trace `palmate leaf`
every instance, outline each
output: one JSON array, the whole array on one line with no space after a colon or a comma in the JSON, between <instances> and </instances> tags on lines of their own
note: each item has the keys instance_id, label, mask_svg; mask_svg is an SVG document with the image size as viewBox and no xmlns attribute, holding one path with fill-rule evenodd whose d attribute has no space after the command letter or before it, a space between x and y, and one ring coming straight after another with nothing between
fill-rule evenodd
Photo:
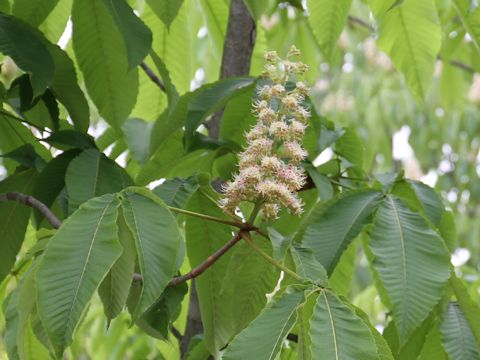
<instances>
[{"instance_id":1,"label":"palmate leaf","mask_svg":"<svg viewBox=\"0 0 480 360\"><path fill-rule=\"evenodd\" d=\"M134 321L152 305L160 296L178 269L177 264L177 257L182 239L175 218L161 200L147 189L130 187L121 192L123 214L126 223L133 236L138 259L138 264L142 278L142 287L141 292L132 315Z\"/></svg>"},{"instance_id":2,"label":"palmate leaf","mask_svg":"<svg viewBox=\"0 0 480 360\"><path fill-rule=\"evenodd\" d=\"M434 0L417 1L413 0L406 0L400 5L390 9L391 2L380 0L371 0L370 5L378 24L379 37L377 41L379 48L388 54L399 71L403 73L410 89L415 96L424 100L430 86L437 54L440 50L441 40L441 33Z\"/></svg>"},{"instance_id":3,"label":"palmate leaf","mask_svg":"<svg viewBox=\"0 0 480 360\"><path fill-rule=\"evenodd\" d=\"M138 74L137 69L128 70L128 63L127 54L121 34L103 1L91 0L75 0L72 9L72 19L73 25L72 34L73 46L78 64L84 76L85 84L91 98L97 107L101 116L114 128L119 129L135 105L138 89Z\"/></svg>"},{"instance_id":4,"label":"palmate leaf","mask_svg":"<svg viewBox=\"0 0 480 360\"><path fill-rule=\"evenodd\" d=\"M479 349L475 341L475 338L463 313L458 303L456 302L450 302L446 310L440 329L442 342L451 359L460 360L476 360L480 359Z\"/></svg>"},{"instance_id":5,"label":"palmate leaf","mask_svg":"<svg viewBox=\"0 0 480 360\"><path fill-rule=\"evenodd\" d=\"M71 341L72 336L78 323L85 311L92 296L112 266L121 254L122 249L118 239L116 222L119 203L115 195L108 194L101 197L92 199L83 205L63 223L61 228L50 240L38 268L36 280L37 288L37 307L40 318L57 357L61 357L64 349Z\"/></svg>"},{"instance_id":6,"label":"palmate leaf","mask_svg":"<svg viewBox=\"0 0 480 360\"><path fill-rule=\"evenodd\" d=\"M25 23L13 17L0 12L0 52L11 57L21 69L30 74L34 97L41 95L46 88L53 80L55 68L53 59L39 32L33 30Z\"/></svg>"},{"instance_id":7,"label":"palmate leaf","mask_svg":"<svg viewBox=\"0 0 480 360\"><path fill-rule=\"evenodd\" d=\"M20 249L24 239L31 211L30 208L15 201L9 201L5 202L0 202L0 271L0 283L8 275L15 262L17 254ZM13 175L0 182L0 194L7 192L16 191L29 194L35 181L35 170L28 170Z\"/></svg>"},{"instance_id":8,"label":"palmate leaf","mask_svg":"<svg viewBox=\"0 0 480 360\"><path fill-rule=\"evenodd\" d=\"M34 27L38 27L46 18L49 14L55 7L59 0L14 0L12 10L12 15L18 18L23 20L28 23Z\"/></svg>"},{"instance_id":9,"label":"palmate leaf","mask_svg":"<svg viewBox=\"0 0 480 360\"><path fill-rule=\"evenodd\" d=\"M303 233L300 238L303 245L312 249L316 257L325 268L330 275L332 273L342 254L351 242L360 232L365 225L371 222L371 215L381 201L382 195L379 191L365 190L346 194L334 202L330 203L329 207L325 210L325 204L319 204L311 213L307 220L307 225Z\"/></svg>"},{"instance_id":10,"label":"palmate leaf","mask_svg":"<svg viewBox=\"0 0 480 360\"><path fill-rule=\"evenodd\" d=\"M307 288L291 286L287 288L285 292L273 299L254 321L250 325L234 338L225 351L222 358L226 360L233 360L256 359L274 360L281 348L284 340L295 324L297 309L305 299L304 293Z\"/></svg>"},{"instance_id":11,"label":"palmate leaf","mask_svg":"<svg viewBox=\"0 0 480 360\"><path fill-rule=\"evenodd\" d=\"M371 232L370 248L374 256L373 265L377 271L392 303L392 309L396 326L398 330L401 346L405 342L410 334L428 315L433 307L441 297L444 286L450 276L449 261L449 256L441 238L435 231L431 229L421 215L412 211L400 200L392 195L388 195L379 207Z\"/></svg>"},{"instance_id":12,"label":"palmate leaf","mask_svg":"<svg viewBox=\"0 0 480 360\"><path fill-rule=\"evenodd\" d=\"M229 309L220 293L232 252L229 251L204 273L196 279L195 285L197 290L207 349L214 355L230 340ZM187 217L185 226L187 254L192 267L199 265L232 237L232 228L220 225L194 217ZM203 194L197 191L188 202L188 210L222 218L226 218L225 214ZM202 191L209 191L206 187Z\"/></svg>"},{"instance_id":13,"label":"palmate leaf","mask_svg":"<svg viewBox=\"0 0 480 360\"><path fill-rule=\"evenodd\" d=\"M187 204L193 194L198 190L199 186L198 181L196 177L193 176L185 179L179 178L167 179L165 182L153 189L153 192L158 196L168 205L174 207L180 208L184 208Z\"/></svg>"},{"instance_id":14,"label":"palmate leaf","mask_svg":"<svg viewBox=\"0 0 480 360\"><path fill-rule=\"evenodd\" d=\"M317 299L310 322L310 333L312 354L314 358L319 360L344 359L359 359L366 360L379 358L373 336L367 324L360 318L345 304L334 294L330 291L322 289Z\"/></svg>"},{"instance_id":15,"label":"palmate leaf","mask_svg":"<svg viewBox=\"0 0 480 360\"><path fill-rule=\"evenodd\" d=\"M109 193L115 193L133 184L131 180L123 168L122 168L113 161L95 149L87 149L70 162L65 177L65 181L69 199L69 207L70 211L74 211L82 203L94 197Z\"/></svg>"},{"instance_id":16,"label":"palmate leaf","mask_svg":"<svg viewBox=\"0 0 480 360\"><path fill-rule=\"evenodd\" d=\"M352 0L308 0L307 5L309 13L308 21L315 37L322 51L328 60L330 59L338 38L344 27L347 16L351 6Z\"/></svg>"},{"instance_id":17,"label":"palmate leaf","mask_svg":"<svg viewBox=\"0 0 480 360\"><path fill-rule=\"evenodd\" d=\"M152 31L142 22L140 18L135 15L132 9L125 0L103 0L115 22L123 38L127 51L129 70L140 64L147 55L150 49L152 42Z\"/></svg>"}]
</instances>

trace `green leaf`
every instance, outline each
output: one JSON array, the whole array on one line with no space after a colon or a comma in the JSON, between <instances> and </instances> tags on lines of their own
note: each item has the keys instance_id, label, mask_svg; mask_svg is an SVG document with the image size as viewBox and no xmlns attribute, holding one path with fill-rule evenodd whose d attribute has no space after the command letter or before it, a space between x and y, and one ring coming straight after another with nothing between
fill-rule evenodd
<instances>
[{"instance_id":1,"label":"green leaf","mask_svg":"<svg viewBox=\"0 0 480 360\"><path fill-rule=\"evenodd\" d=\"M223 284L222 290L224 297L224 301L229 303L233 334L237 334L247 326L261 311L265 306L267 302L267 295L273 291L278 282L279 271L258 254L247 243L243 242L236 245L232 252ZM272 253L272 248L270 244L262 238L255 243L264 251L268 254Z\"/></svg>"},{"instance_id":2,"label":"green leaf","mask_svg":"<svg viewBox=\"0 0 480 360\"><path fill-rule=\"evenodd\" d=\"M357 241L353 241L347 248L343 253L338 262L333 272L329 277L329 285L332 289L337 295L347 296L350 292L352 285L355 269L355 260L357 252Z\"/></svg>"},{"instance_id":3,"label":"green leaf","mask_svg":"<svg viewBox=\"0 0 480 360\"><path fill-rule=\"evenodd\" d=\"M223 51L225 35L227 27L227 22L229 18L229 3L222 0L200 0L199 3L204 16L206 25L208 32L208 36L213 48L213 53L215 56L217 61L221 61Z\"/></svg>"},{"instance_id":4,"label":"green leaf","mask_svg":"<svg viewBox=\"0 0 480 360\"><path fill-rule=\"evenodd\" d=\"M275 259L282 263L288 250L292 242L292 236L284 236L280 233L273 227L268 227L268 236L271 242L272 246L272 254Z\"/></svg>"},{"instance_id":5,"label":"green leaf","mask_svg":"<svg viewBox=\"0 0 480 360\"><path fill-rule=\"evenodd\" d=\"M5 321L5 330L4 334L3 339L5 346L6 352L11 360L15 360L19 359L18 354L17 337L17 333L19 325L19 314L17 310L18 298L20 290L20 286L17 286L13 291L9 293L3 301L2 305L3 313Z\"/></svg>"},{"instance_id":6,"label":"green leaf","mask_svg":"<svg viewBox=\"0 0 480 360\"><path fill-rule=\"evenodd\" d=\"M264 14L268 12L274 6L275 6L277 1L267 0L260 1L256 0L244 0L245 4L252 16L255 20L260 20L262 14Z\"/></svg>"},{"instance_id":7,"label":"green leaf","mask_svg":"<svg viewBox=\"0 0 480 360\"><path fill-rule=\"evenodd\" d=\"M317 359L379 359L373 336L368 326L346 305L334 294L330 291L325 290L321 290L310 321L310 332L312 351L313 356Z\"/></svg>"},{"instance_id":8,"label":"green leaf","mask_svg":"<svg viewBox=\"0 0 480 360\"><path fill-rule=\"evenodd\" d=\"M230 339L228 308L221 295L221 289L228 267L229 260L232 255L230 250L196 280L195 285L197 290L207 349L215 356L219 351ZM187 217L185 226L187 254L192 268L203 262L211 255L225 244L232 236L232 228L194 217ZM188 210L216 217L227 218L225 214L198 190L189 201ZM205 187L202 191L209 191Z\"/></svg>"},{"instance_id":9,"label":"green leaf","mask_svg":"<svg viewBox=\"0 0 480 360\"><path fill-rule=\"evenodd\" d=\"M151 49L150 55L161 77L164 84L168 99L169 105L172 106L178 99L179 95L170 77L170 75L165 64L159 56Z\"/></svg>"},{"instance_id":10,"label":"green leaf","mask_svg":"<svg viewBox=\"0 0 480 360\"><path fill-rule=\"evenodd\" d=\"M194 133L198 127L205 118L221 108L232 97L243 88L253 84L255 80L254 78L247 77L243 78L232 78L205 85L193 92L188 93L180 97L173 109L164 112L156 122L153 128L150 150L151 154L164 141L173 133L184 126L186 133L185 135L187 146L192 142Z\"/></svg>"},{"instance_id":11,"label":"green leaf","mask_svg":"<svg viewBox=\"0 0 480 360\"><path fill-rule=\"evenodd\" d=\"M99 290L99 294L104 306L104 311L109 323L114 318L122 311L126 303L132 282L136 260L136 252L134 239L126 223L121 210L120 215L117 220L118 232L118 238L122 248L122 254L115 262L105 278L100 285Z\"/></svg>"},{"instance_id":12,"label":"green leaf","mask_svg":"<svg viewBox=\"0 0 480 360\"><path fill-rule=\"evenodd\" d=\"M469 360L480 359L480 353L473 334L465 317L458 303L456 302L450 302L445 312L443 320L440 329L442 342L451 359L460 360Z\"/></svg>"},{"instance_id":13,"label":"green leaf","mask_svg":"<svg viewBox=\"0 0 480 360\"><path fill-rule=\"evenodd\" d=\"M48 15L54 8L58 2L58 0L15 0L13 4L12 11L12 15L28 23L33 27L37 27L45 20Z\"/></svg>"},{"instance_id":14,"label":"green leaf","mask_svg":"<svg viewBox=\"0 0 480 360\"><path fill-rule=\"evenodd\" d=\"M96 149L97 147L94 140L90 135L80 132L73 130L63 130L52 133L48 138L42 139L42 140L58 149L63 150L71 149L71 148L84 150L89 149Z\"/></svg>"},{"instance_id":15,"label":"green leaf","mask_svg":"<svg viewBox=\"0 0 480 360\"><path fill-rule=\"evenodd\" d=\"M0 12L0 52L11 57L21 69L30 74L34 97L41 95L44 91L52 82L55 68L54 61L39 32L20 20Z\"/></svg>"},{"instance_id":16,"label":"green leaf","mask_svg":"<svg viewBox=\"0 0 480 360\"><path fill-rule=\"evenodd\" d=\"M194 71L197 69L194 64L192 55L195 50L193 41L197 33L192 33L192 14L196 9L191 2L184 2L178 11L178 13L170 27L167 27L152 10L151 4L155 6L154 1L150 1L143 9L142 18L145 23L150 29L154 29L153 34L152 50L162 59L165 64L169 74L179 93L184 93L190 89L190 83L194 75ZM171 3L171 0L162 1ZM178 3L181 0L173 0Z\"/></svg>"},{"instance_id":17,"label":"green leaf","mask_svg":"<svg viewBox=\"0 0 480 360\"><path fill-rule=\"evenodd\" d=\"M411 185L416 195L423 205L427 217L435 226L439 226L442 215L444 211L444 206L441 198L435 191L435 190L421 182L417 181L410 180L408 181Z\"/></svg>"},{"instance_id":18,"label":"green leaf","mask_svg":"<svg viewBox=\"0 0 480 360\"><path fill-rule=\"evenodd\" d=\"M16 256L20 249L24 239L31 211L29 207L16 201L7 201L5 202L0 202L0 236L0 254L1 259L0 264L0 283L8 275L16 260ZM13 175L0 182L0 194L13 191L29 194L33 186L35 178L35 170L28 170Z\"/></svg>"},{"instance_id":19,"label":"green leaf","mask_svg":"<svg viewBox=\"0 0 480 360\"><path fill-rule=\"evenodd\" d=\"M188 147L192 142L194 133L203 120L209 115L220 109L230 99L240 91L247 87L252 86L255 82L255 78L247 77L243 78L231 78L223 80L209 86L204 87L202 91L198 92L198 95L193 98L188 105L188 111L186 116L185 131L186 146Z\"/></svg>"},{"instance_id":20,"label":"green leaf","mask_svg":"<svg viewBox=\"0 0 480 360\"><path fill-rule=\"evenodd\" d=\"M167 28L171 28L169 27L177 15L182 5L183 0L146 0L147 4L151 7L155 14L160 18Z\"/></svg>"},{"instance_id":21,"label":"green leaf","mask_svg":"<svg viewBox=\"0 0 480 360\"><path fill-rule=\"evenodd\" d=\"M168 336L171 323L175 320L179 313L181 308L181 304L185 296L188 292L188 287L186 283L176 285L167 287L162 295L136 322L136 324L150 335L162 340L168 340Z\"/></svg>"},{"instance_id":22,"label":"green leaf","mask_svg":"<svg viewBox=\"0 0 480 360\"><path fill-rule=\"evenodd\" d=\"M459 16L466 30L469 34L476 49L479 54L480 52L480 8L477 7L475 10L471 11L471 2L468 0L454 0L453 2Z\"/></svg>"},{"instance_id":23,"label":"green leaf","mask_svg":"<svg viewBox=\"0 0 480 360\"><path fill-rule=\"evenodd\" d=\"M76 71L73 62L66 53L57 46L50 43L49 50L55 65L55 72L51 88L54 93L56 98L65 106L77 130L86 133L89 126L89 106L83 92L78 84Z\"/></svg>"},{"instance_id":24,"label":"green leaf","mask_svg":"<svg viewBox=\"0 0 480 360\"><path fill-rule=\"evenodd\" d=\"M152 127L153 124L137 118L130 118L124 123L122 127L126 142L130 150L130 153L133 159L137 160L142 166L148 158L149 152L149 143Z\"/></svg>"},{"instance_id":25,"label":"green leaf","mask_svg":"<svg viewBox=\"0 0 480 360\"><path fill-rule=\"evenodd\" d=\"M326 58L330 59L339 36L344 27L347 16L351 6L352 0L308 0L307 5L309 13L308 22L319 45Z\"/></svg>"},{"instance_id":26,"label":"green leaf","mask_svg":"<svg viewBox=\"0 0 480 360\"><path fill-rule=\"evenodd\" d=\"M121 35L109 13L108 9L103 1L91 0L74 0L72 15L73 28L72 33L73 46L79 67L83 73L86 87L91 98L97 107L100 114L112 127L119 129L128 116L135 105L138 89L138 76L137 69L128 70L128 62L125 47Z\"/></svg>"},{"instance_id":27,"label":"green leaf","mask_svg":"<svg viewBox=\"0 0 480 360\"><path fill-rule=\"evenodd\" d=\"M441 335L437 324L435 323L432 327L425 340L421 351L417 359L420 360L449 360L449 358L445 351L441 342Z\"/></svg>"},{"instance_id":28,"label":"green leaf","mask_svg":"<svg viewBox=\"0 0 480 360\"><path fill-rule=\"evenodd\" d=\"M69 208L72 212L82 203L94 197L109 193L114 193L123 189L132 184L130 179L123 168L122 168L113 161L95 149L87 149L71 161L66 173L65 180L69 198Z\"/></svg>"},{"instance_id":29,"label":"green leaf","mask_svg":"<svg viewBox=\"0 0 480 360\"><path fill-rule=\"evenodd\" d=\"M472 331L474 335L478 346L480 347L480 309L479 305L472 300L469 294L467 289L460 279L453 274L449 282L455 294L458 303Z\"/></svg>"},{"instance_id":30,"label":"green leaf","mask_svg":"<svg viewBox=\"0 0 480 360\"><path fill-rule=\"evenodd\" d=\"M380 192L369 190L365 190L346 194L334 202L325 210L325 205L322 203L316 206L307 219L307 225L304 232L301 237L302 244L312 249L316 257L328 272L328 275L332 273L342 254L351 242L360 232L365 225L371 222L371 217L372 213L380 202L382 197Z\"/></svg>"},{"instance_id":31,"label":"green leaf","mask_svg":"<svg viewBox=\"0 0 480 360\"><path fill-rule=\"evenodd\" d=\"M98 198L94 198L83 205L63 223L61 228L50 240L37 270L37 304L40 317L57 356L62 357L63 350L70 344L72 336L78 323L85 312L90 299L112 266L121 254L121 247L117 237L117 227L116 222L119 203L114 195L105 195Z\"/></svg>"},{"instance_id":32,"label":"green leaf","mask_svg":"<svg viewBox=\"0 0 480 360\"><path fill-rule=\"evenodd\" d=\"M260 314L250 325L234 338L225 351L222 358L226 360L263 359L274 360L281 348L284 340L294 325L296 318L296 312L298 307L304 300L304 294L305 288L296 288L292 286L269 303L265 309Z\"/></svg>"},{"instance_id":33,"label":"green leaf","mask_svg":"<svg viewBox=\"0 0 480 360\"><path fill-rule=\"evenodd\" d=\"M185 179L179 178L167 179L165 182L153 189L153 192L158 196L168 205L174 207L180 208L184 208L194 193L198 190L199 186L198 181L194 176Z\"/></svg>"},{"instance_id":34,"label":"green leaf","mask_svg":"<svg viewBox=\"0 0 480 360\"><path fill-rule=\"evenodd\" d=\"M378 272L381 280L386 289L392 303L394 320L398 330L401 344L405 342L409 335L428 315L433 307L440 299L446 282L450 276L449 262L449 256L440 237L418 213L411 211L400 199L388 194L379 207L371 233L370 248L374 256L373 265Z\"/></svg>"},{"instance_id":35,"label":"green leaf","mask_svg":"<svg viewBox=\"0 0 480 360\"><path fill-rule=\"evenodd\" d=\"M77 149L72 149L62 153L48 163L40 173L35 182L33 189L33 196L45 204L49 209L53 203L65 186L65 174L70 163L81 151ZM39 228L44 217L37 209L34 213L37 228Z\"/></svg>"},{"instance_id":36,"label":"green leaf","mask_svg":"<svg viewBox=\"0 0 480 360\"><path fill-rule=\"evenodd\" d=\"M220 125L220 137L223 139L233 141L241 145L246 145L246 140L244 134L258 121L252 112L252 103L254 100L255 86L249 86L241 91L226 104Z\"/></svg>"},{"instance_id":37,"label":"green leaf","mask_svg":"<svg viewBox=\"0 0 480 360\"><path fill-rule=\"evenodd\" d=\"M310 331L310 319L312 316L319 294L318 292L314 292L306 297L304 304L297 309L297 314L298 318L297 322L298 326L298 348L297 348L299 360L313 360L312 353Z\"/></svg>"},{"instance_id":38,"label":"green leaf","mask_svg":"<svg viewBox=\"0 0 480 360\"><path fill-rule=\"evenodd\" d=\"M381 0L371 0L370 5L378 24L378 38L377 42L380 49L389 55L398 70L404 74L407 84L414 95L424 101L432 80L436 58L440 49L441 41L441 32L434 0L417 1L413 0L406 0L400 5L389 10L391 4L387 1Z\"/></svg>"},{"instance_id":39,"label":"green leaf","mask_svg":"<svg viewBox=\"0 0 480 360\"><path fill-rule=\"evenodd\" d=\"M308 279L321 286L326 286L328 282L328 277L326 271L322 265L318 261L315 257L312 250L309 248L302 247L298 245L294 244L290 249L296 268L296 273L302 277Z\"/></svg>"},{"instance_id":40,"label":"green leaf","mask_svg":"<svg viewBox=\"0 0 480 360\"><path fill-rule=\"evenodd\" d=\"M115 22L123 38L127 51L129 70L140 64L149 52L152 42L152 31L144 24L140 18L135 15L132 9L125 0L103 0Z\"/></svg>"},{"instance_id":41,"label":"green leaf","mask_svg":"<svg viewBox=\"0 0 480 360\"><path fill-rule=\"evenodd\" d=\"M132 316L134 321L150 307L160 296L177 270L177 256L182 238L175 219L163 202L148 190L141 188L128 188L122 192L122 207L125 220L133 236L138 259L138 263L142 277L142 288L141 293Z\"/></svg>"},{"instance_id":42,"label":"green leaf","mask_svg":"<svg viewBox=\"0 0 480 360\"><path fill-rule=\"evenodd\" d=\"M154 180L166 177L172 168L179 163L179 161L185 154L182 139L182 131L178 131L175 133L170 135L156 150L137 175L135 182L141 185L145 185Z\"/></svg>"}]
</instances>

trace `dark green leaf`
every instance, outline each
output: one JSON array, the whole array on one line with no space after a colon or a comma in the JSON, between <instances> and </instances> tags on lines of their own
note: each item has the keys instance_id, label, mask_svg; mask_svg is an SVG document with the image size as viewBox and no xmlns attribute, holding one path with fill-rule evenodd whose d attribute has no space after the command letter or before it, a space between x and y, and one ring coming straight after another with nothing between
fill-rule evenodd
<instances>
[{"instance_id":1,"label":"dark green leaf","mask_svg":"<svg viewBox=\"0 0 480 360\"><path fill-rule=\"evenodd\" d=\"M16 0L13 2L12 15L28 23L34 27L38 27L45 19L54 8L57 4L59 0Z\"/></svg>"},{"instance_id":2,"label":"dark green leaf","mask_svg":"<svg viewBox=\"0 0 480 360\"><path fill-rule=\"evenodd\" d=\"M20 249L24 239L31 211L30 208L16 201L0 202L0 240L0 254L1 258L0 265L0 282L8 275L15 262L17 254ZM0 194L15 191L30 194L35 180L35 170L28 170L13 175L0 182Z\"/></svg>"},{"instance_id":3,"label":"dark green leaf","mask_svg":"<svg viewBox=\"0 0 480 360\"><path fill-rule=\"evenodd\" d=\"M365 225L370 223L372 213L381 201L382 194L378 192L370 190L348 193L330 205L326 210L323 203L318 205L311 213L308 219L308 223L301 238L302 243L313 250L316 257L325 268L330 275L332 273L336 264L345 250L353 239L357 236Z\"/></svg>"},{"instance_id":4,"label":"dark green leaf","mask_svg":"<svg viewBox=\"0 0 480 360\"><path fill-rule=\"evenodd\" d=\"M440 328L442 342L451 359L460 360L476 360L480 359L480 353L473 334L465 317L458 303L456 302L450 302L447 308Z\"/></svg>"},{"instance_id":5,"label":"dark green leaf","mask_svg":"<svg viewBox=\"0 0 480 360\"><path fill-rule=\"evenodd\" d=\"M312 353L316 358L323 359L347 359L378 360L378 355L374 339L368 326L345 304L334 294L330 291L325 290L321 290L310 321L310 334L312 346Z\"/></svg>"},{"instance_id":6,"label":"dark green leaf","mask_svg":"<svg viewBox=\"0 0 480 360\"><path fill-rule=\"evenodd\" d=\"M72 148L85 150L88 149L97 149L96 144L91 136L74 130L61 130L54 133L47 138L42 140L47 143L61 150L71 149Z\"/></svg>"},{"instance_id":7,"label":"dark green leaf","mask_svg":"<svg viewBox=\"0 0 480 360\"><path fill-rule=\"evenodd\" d=\"M181 178L167 179L165 182L153 189L153 192L158 196L168 205L174 207L181 208L185 207L192 196L197 190L199 187L198 181L194 176L185 179Z\"/></svg>"},{"instance_id":8,"label":"dark green leaf","mask_svg":"<svg viewBox=\"0 0 480 360\"><path fill-rule=\"evenodd\" d=\"M205 342L208 350L214 355L230 340L230 335L228 312L228 307L221 295L221 289L232 252L228 252L223 256L201 276L196 279L196 285L205 335ZM188 258L192 267L197 266L225 244L232 236L232 229L227 226L222 226L212 222L189 216L186 220L186 242ZM226 218L225 214L198 190L189 201L188 210L216 217ZM208 191L206 187L202 191Z\"/></svg>"},{"instance_id":9,"label":"dark green leaf","mask_svg":"<svg viewBox=\"0 0 480 360\"><path fill-rule=\"evenodd\" d=\"M116 222L119 203L114 195L105 195L99 198L94 198L83 205L70 217L64 222L58 232L51 238L40 263L37 273L37 304L40 317L57 356L62 357L63 351L70 343L74 330L83 315L92 296L112 266L121 254L121 246L118 240Z\"/></svg>"},{"instance_id":10,"label":"dark green leaf","mask_svg":"<svg viewBox=\"0 0 480 360\"><path fill-rule=\"evenodd\" d=\"M274 360L281 348L284 340L294 325L296 318L296 312L298 307L304 300L304 294L305 288L300 288L290 287L279 296L272 300L260 314L247 328L234 338L225 351L222 358L226 360L233 360L256 359Z\"/></svg>"},{"instance_id":11,"label":"dark green leaf","mask_svg":"<svg viewBox=\"0 0 480 360\"><path fill-rule=\"evenodd\" d=\"M182 6L183 0L147 0L148 5L150 6L156 15L160 18L167 28L169 28L171 24L177 15L180 8Z\"/></svg>"},{"instance_id":12,"label":"dark green leaf","mask_svg":"<svg viewBox=\"0 0 480 360\"><path fill-rule=\"evenodd\" d=\"M132 184L130 179L123 168L107 157L95 149L87 149L70 162L66 173L65 180L69 198L69 207L70 211L75 210L82 203L94 197L109 193L114 193L119 191Z\"/></svg>"},{"instance_id":13,"label":"dark green leaf","mask_svg":"<svg viewBox=\"0 0 480 360\"><path fill-rule=\"evenodd\" d=\"M97 107L100 114L113 128L119 129L130 113L135 104L138 91L138 73L136 68L128 71L128 61L124 43L121 34L110 15L107 7L103 1L93 0L74 0L72 15L73 28L72 33L73 46L79 67L83 73L86 87L90 96Z\"/></svg>"},{"instance_id":14,"label":"dark green leaf","mask_svg":"<svg viewBox=\"0 0 480 360\"><path fill-rule=\"evenodd\" d=\"M445 284L450 276L449 261L449 256L441 238L427 223L420 214L413 212L400 200L389 194L379 207L371 233L370 247L375 258L373 264L378 273L387 291L392 303L395 323L397 327L401 345L405 342L411 333L428 315L433 307L440 299Z\"/></svg>"},{"instance_id":15,"label":"dark green leaf","mask_svg":"<svg viewBox=\"0 0 480 360\"><path fill-rule=\"evenodd\" d=\"M34 97L40 96L51 83L53 79L55 70L54 61L39 32L21 21L4 13L0 13L0 51L6 55L10 56L19 67L30 74Z\"/></svg>"},{"instance_id":16,"label":"dark green leaf","mask_svg":"<svg viewBox=\"0 0 480 360\"><path fill-rule=\"evenodd\" d=\"M125 0L103 0L115 22L123 38L124 43L127 50L129 69L131 69L140 64L147 55L149 53L152 42L152 35L151 30L147 27L145 25L140 18L135 15L132 9Z\"/></svg>"},{"instance_id":17,"label":"dark green leaf","mask_svg":"<svg viewBox=\"0 0 480 360\"><path fill-rule=\"evenodd\" d=\"M302 247L298 245L294 244L290 249L296 268L296 273L302 277L308 279L312 281L316 284L324 287L328 284L328 279L326 271L322 265L318 261L315 257L313 251L309 248Z\"/></svg>"},{"instance_id":18,"label":"dark green leaf","mask_svg":"<svg viewBox=\"0 0 480 360\"><path fill-rule=\"evenodd\" d=\"M117 259L100 285L98 292L104 306L104 311L109 323L114 318L122 311L126 303L132 282L136 260L136 252L134 239L126 223L121 210L117 220L118 232L118 238L122 248L122 255Z\"/></svg>"},{"instance_id":19,"label":"dark green leaf","mask_svg":"<svg viewBox=\"0 0 480 360\"><path fill-rule=\"evenodd\" d=\"M156 196L148 190L141 188L128 188L121 193L123 214L128 227L133 234L138 260L138 264L142 277L142 288L139 298L132 315L133 322L148 309L161 295L173 276L177 271L177 257L182 239L182 236L177 226L175 218L170 212L165 204Z\"/></svg>"}]
</instances>

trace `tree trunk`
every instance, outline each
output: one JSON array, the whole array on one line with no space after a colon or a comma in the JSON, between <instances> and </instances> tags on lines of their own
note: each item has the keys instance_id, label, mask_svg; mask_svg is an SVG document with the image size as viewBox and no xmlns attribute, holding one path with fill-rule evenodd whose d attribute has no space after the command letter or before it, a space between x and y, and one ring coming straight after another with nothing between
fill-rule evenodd
<instances>
[{"instance_id":1,"label":"tree trunk","mask_svg":"<svg viewBox=\"0 0 480 360\"><path fill-rule=\"evenodd\" d=\"M249 74L251 58L255 41L255 23L248 10L242 0L231 0L230 11L228 22L227 31L224 44L220 76L221 79L232 77L248 75ZM191 338L197 334L202 333L203 331L197 294L194 288L194 284L192 281L188 318L185 333L181 342L181 351L182 359L185 355ZM222 109L213 116L208 125L209 136L216 139L219 138L220 123L223 113Z\"/></svg>"}]
</instances>

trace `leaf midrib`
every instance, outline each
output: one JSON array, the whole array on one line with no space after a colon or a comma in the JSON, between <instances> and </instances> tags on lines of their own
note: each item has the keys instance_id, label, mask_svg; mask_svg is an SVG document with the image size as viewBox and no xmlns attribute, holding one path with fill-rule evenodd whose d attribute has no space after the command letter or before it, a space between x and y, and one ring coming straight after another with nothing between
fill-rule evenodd
<instances>
[{"instance_id":1,"label":"leaf midrib","mask_svg":"<svg viewBox=\"0 0 480 360\"><path fill-rule=\"evenodd\" d=\"M77 301L79 290L85 274L86 270L96 238L99 229L103 219L107 211L110 207L114 200L111 200L105 207L98 221L94 232L92 238L90 245L81 275L76 288L67 317L66 316L69 328L71 325L71 316L74 306ZM67 332L63 336L69 336Z\"/></svg>"},{"instance_id":2,"label":"leaf midrib","mask_svg":"<svg viewBox=\"0 0 480 360\"><path fill-rule=\"evenodd\" d=\"M326 306L328 311L330 322L330 324L332 331L334 345L335 357L336 360L339 360L338 352L338 348L337 343L335 326L332 314L330 309L330 305L327 298L325 290L321 290L323 297L324 297Z\"/></svg>"}]
</instances>

